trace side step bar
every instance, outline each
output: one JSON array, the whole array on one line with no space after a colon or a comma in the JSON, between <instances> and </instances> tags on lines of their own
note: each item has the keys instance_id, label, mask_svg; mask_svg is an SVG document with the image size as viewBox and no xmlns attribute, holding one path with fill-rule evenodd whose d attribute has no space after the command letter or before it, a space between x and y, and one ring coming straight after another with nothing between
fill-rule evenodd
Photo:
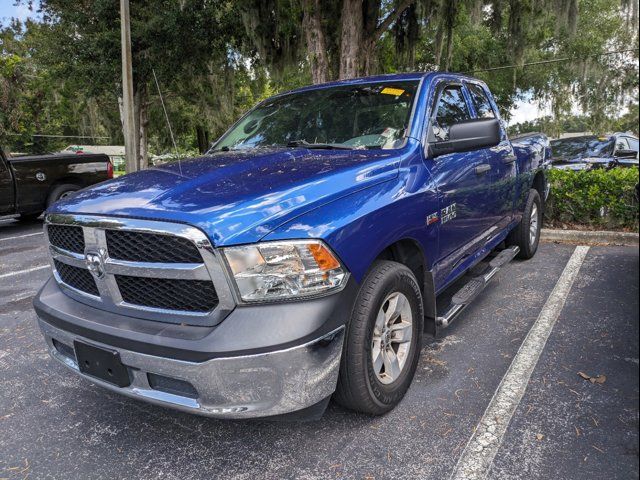
<instances>
[{"instance_id":1,"label":"side step bar","mask_svg":"<svg viewBox=\"0 0 640 480\"><path fill-rule=\"evenodd\" d=\"M471 279L459 290L453 295L450 306L444 314L436 317L436 325L440 328L447 328L452 322L482 291L493 277L499 272L501 268L512 260L520 251L519 247L513 246L502 251L490 261L488 272Z\"/></svg>"}]
</instances>

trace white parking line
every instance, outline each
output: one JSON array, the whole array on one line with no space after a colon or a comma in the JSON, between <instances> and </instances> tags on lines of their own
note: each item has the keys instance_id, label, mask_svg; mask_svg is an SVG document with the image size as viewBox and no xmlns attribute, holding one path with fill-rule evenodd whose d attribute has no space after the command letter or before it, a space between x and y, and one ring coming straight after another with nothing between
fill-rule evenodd
<instances>
[{"instance_id":1,"label":"white parking line","mask_svg":"<svg viewBox=\"0 0 640 480\"><path fill-rule=\"evenodd\" d=\"M569 293L589 249L587 246L577 246L547 301L500 383L493 397L461 455L450 477L453 480L472 480L485 479L488 475L494 459L499 449L509 424L526 390L527 385L552 330L563 308Z\"/></svg>"},{"instance_id":2,"label":"white parking line","mask_svg":"<svg viewBox=\"0 0 640 480\"><path fill-rule=\"evenodd\" d=\"M37 292L35 291L28 291L14 296L9 299L9 302L16 302L29 298L33 297Z\"/></svg>"},{"instance_id":3,"label":"white parking line","mask_svg":"<svg viewBox=\"0 0 640 480\"><path fill-rule=\"evenodd\" d=\"M44 233L42 232L37 232L33 233L15 236L12 237L0 238L0 242L5 241L22 238L29 237L37 235L41 235Z\"/></svg>"},{"instance_id":4,"label":"white parking line","mask_svg":"<svg viewBox=\"0 0 640 480\"><path fill-rule=\"evenodd\" d=\"M48 268L50 268L50 265L44 265L40 266L34 267L28 269L16 271L10 273L2 274L0 275L0 279L1 279L13 276L32 272Z\"/></svg>"}]
</instances>

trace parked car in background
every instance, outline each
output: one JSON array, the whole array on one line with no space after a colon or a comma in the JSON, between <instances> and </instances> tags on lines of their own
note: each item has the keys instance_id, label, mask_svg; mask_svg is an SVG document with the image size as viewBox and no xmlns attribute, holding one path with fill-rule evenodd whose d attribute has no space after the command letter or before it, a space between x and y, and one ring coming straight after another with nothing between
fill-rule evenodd
<instances>
[{"instance_id":1,"label":"parked car in background","mask_svg":"<svg viewBox=\"0 0 640 480\"><path fill-rule=\"evenodd\" d=\"M549 154L549 142L543 134L529 135L510 142L488 86L472 77L443 73L417 73L354 79L303 88L267 99L240 119L203 157L167 163L92 187L52 206L46 213L45 230L50 247L53 275L33 301L51 355L73 371L108 389L142 400L195 413L224 418L245 418L292 414L309 417L323 412L331 396L350 409L376 415L390 411L403 397L415 374L424 331L437 336L478 296L497 271L517 255L526 260L536 253L548 189L545 175ZM438 295L473 268L463 285L451 298Z\"/></svg>"},{"instance_id":2,"label":"parked car in background","mask_svg":"<svg viewBox=\"0 0 640 480\"><path fill-rule=\"evenodd\" d=\"M627 133L618 133L607 136L597 136L593 135L573 137L551 141L552 163L553 168L576 170L585 170L595 168L606 168L638 166L638 160L639 142L637 137Z\"/></svg>"},{"instance_id":3,"label":"parked car in background","mask_svg":"<svg viewBox=\"0 0 640 480\"><path fill-rule=\"evenodd\" d=\"M55 202L82 188L113 178L113 167L107 155L79 154L54 154L31 156L9 157L0 148L0 216L11 215L18 215L22 219L34 218L38 216Z\"/></svg>"}]
</instances>

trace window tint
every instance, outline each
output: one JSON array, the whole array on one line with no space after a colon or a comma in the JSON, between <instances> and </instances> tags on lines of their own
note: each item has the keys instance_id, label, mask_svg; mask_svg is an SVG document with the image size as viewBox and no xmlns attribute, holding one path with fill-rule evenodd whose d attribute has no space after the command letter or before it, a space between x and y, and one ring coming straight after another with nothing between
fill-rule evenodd
<instances>
[{"instance_id":1,"label":"window tint","mask_svg":"<svg viewBox=\"0 0 640 480\"><path fill-rule=\"evenodd\" d=\"M621 150L628 150L629 146L626 139L623 137L618 137L616 141L616 145L615 149L616 151Z\"/></svg>"},{"instance_id":2,"label":"window tint","mask_svg":"<svg viewBox=\"0 0 640 480\"><path fill-rule=\"evenodd\" d=\"M629 144L630 150L634 150L634 151L638 152L639 148L639 143L638 139L627 137L627 140Z\"/></svg>"},{"instance_id":3,"label":"window tint","mask_svg":"<svg viewBox=\"0 0 640 480\"><path fill-rule=\"evenodd\" d=\"M250 112L216 144L214 150L259 148L270 146L286 146L291 142L325 143L360 149L396 149L401 145L410 120L411 110L419 81L393 82L388 82L353 85L345 85L297 92L266 100Z\"/></svg>"},{"instance_id":4,"label":"window tint","mask_svg":"<svg viewBox=\"0 0 640 480\"><path fill-rule=\"evenodd\" d=\"M473 104L477 114L478 118L495 118L495 115L485 91L480 85L474 84L467 84Z\"/></svg>"},{"instance_id":5,"label":"window tint","mask_svg":"<svg viewBox=\"0 0 640 480\"><path fill-rule=\"evenodd\" d=\"M471 116L463 95L462 88L459 86L446 87L442 94L436 109L436 114L432 126L432 133L436 142L448 140L450 127L454 124L471 119Z\"/></svg>"},{"instance_id":6,"label":"window tint","mask_svg":"<svg viewBox=\"0 0 640 480\"><path fill-rule=\"evenodd\" d=\"M551 147L553 155L556 159L571 159L577 157L586 157L591 156L595 157L612 155L614 146L614 137L579 136L581 137L574 137L551 141Z\"/></svg>"}]
</instances>

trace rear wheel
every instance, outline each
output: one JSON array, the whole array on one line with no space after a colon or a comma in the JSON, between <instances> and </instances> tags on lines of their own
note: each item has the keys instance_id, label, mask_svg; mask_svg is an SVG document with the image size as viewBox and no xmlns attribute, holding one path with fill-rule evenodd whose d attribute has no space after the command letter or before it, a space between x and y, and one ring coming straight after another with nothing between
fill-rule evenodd
<instances>
[{"instance_id":1,"label":"rear wheel","mask_svg":"<svg viewBox=\"0 0 640 480\"><path fill-rule=\"evenodd\" d=\"M378 415L388 412L403 398L414 376L422 343L423 315L421 292L414 274L404 265L389 261L380 261L375 263L363 282L348 326L337 389L334 397L338 403L350 409L369 414Z\"/></svg>"},{"instance_id":2,"label":"rear wheel","mask_svg":"<svg viewBox=\"0 0 640 480\"><path fill-rule=\"evenodd\" d=\"M47 207L51 206L55 202L64 198L70 195L81 188L77 185L73 184L62 184L54 187L49 194L47 201Z\"/></svg>"},{"instance_id":3,"label":"rear wheel","mask_svg":"<svg viewBox=\"0 0 640 480\"><path fill-rule=\"evenodd\" d=\"M538 247L540 236L540 231L542 224L542 208L540 196L537 190L532 189L529 193L521 222L509 235L507 242L510 245L518 246L520 250L518 257L522 259L531 259L535 254Z\"/></svg>"}]
</instances>

